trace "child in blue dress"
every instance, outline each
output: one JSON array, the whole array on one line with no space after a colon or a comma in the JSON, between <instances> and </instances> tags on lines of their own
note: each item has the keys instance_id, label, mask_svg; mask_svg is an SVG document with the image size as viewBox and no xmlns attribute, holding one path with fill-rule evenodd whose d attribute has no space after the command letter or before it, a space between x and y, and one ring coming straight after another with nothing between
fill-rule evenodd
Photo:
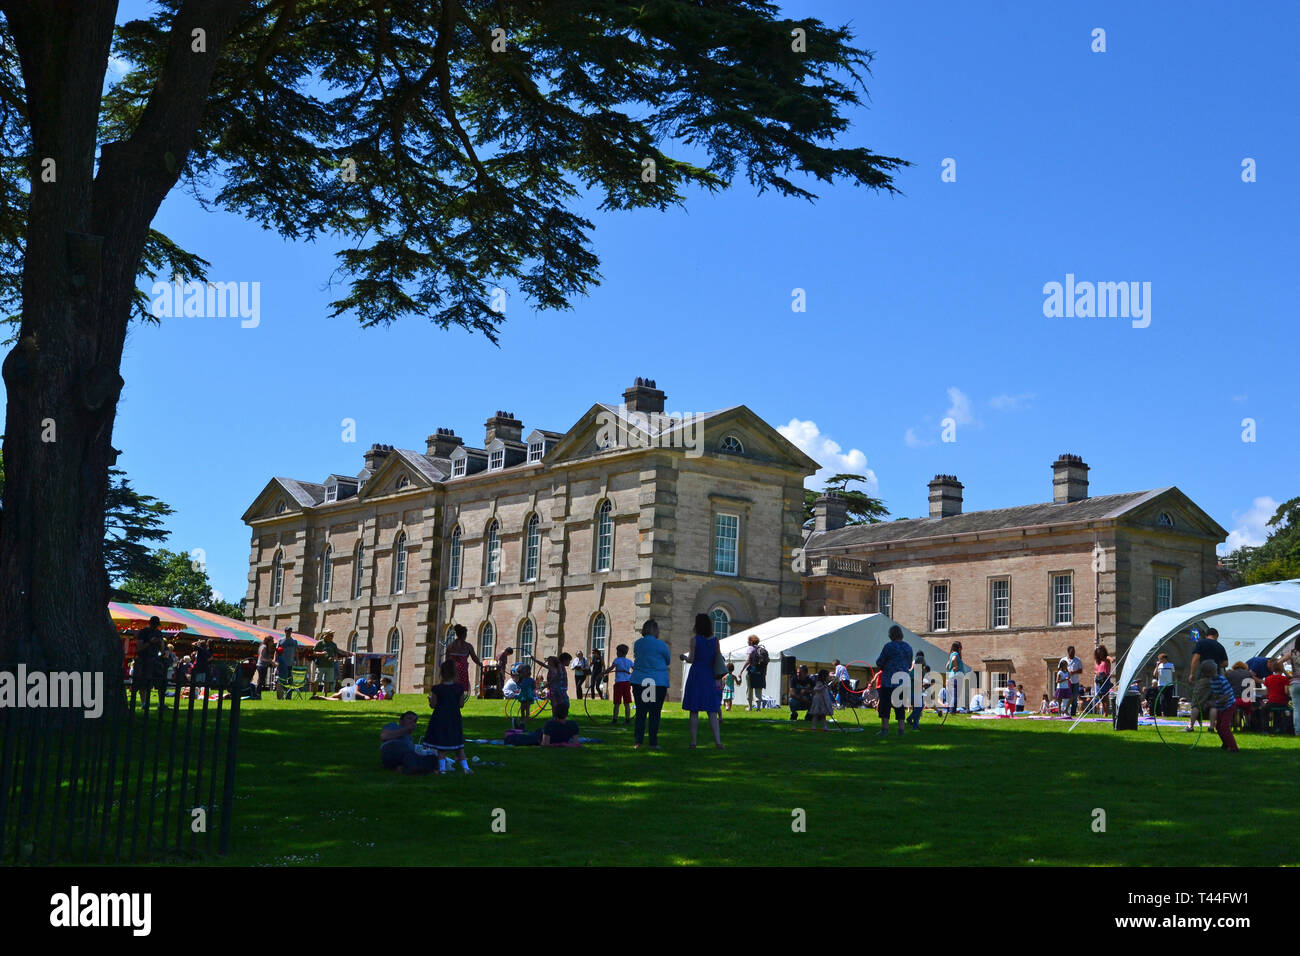
<instances>
[{"instance_id":1,"label":"child in blue dress","mask_svg":"<svg viewBox=\"0 0 1300 956\"><path fill-rule=\"evenodd\" d=\"M467 774L471 773L464 750L464 739L461 709L468 695L458 680L456 662L446 659L440 666L441 682L432 688L428 700L433 710L425 736L425 743L442 754L454 751L457 762L463 772Z\"/></svg>"}]
</instances>

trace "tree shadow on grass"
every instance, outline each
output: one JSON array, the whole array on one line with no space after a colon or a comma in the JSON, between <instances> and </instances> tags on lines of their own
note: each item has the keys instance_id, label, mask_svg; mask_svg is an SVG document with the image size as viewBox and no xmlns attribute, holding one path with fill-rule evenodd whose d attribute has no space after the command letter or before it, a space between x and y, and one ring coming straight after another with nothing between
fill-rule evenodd
<instances>
[{"instance_id":1,"label":"tree shadow on grass","mask_svg":"<svg viewBox=\"0 0 1300 956\"><path fill-rule=\"evenodd\" d=\"M469 752L504 767L481 767L474 776L406 777L379 769L378 730L408 707L427 717L413 700L377 704L274 705L249 708L241 734L233 864L426 865L659 865L663 864L912 865L1295 865L1300 825L1293 754L1281 743L1241 737L1242 753L1228 754L1207 746L1166 746L1149 733L1116 733L1105 727L992 723L957 719L884 741L868 733L821 733L735 714L724 717L724 751L714 751L703 726L699 750L687 750L685 715L666 710L659 753L632 750L630 731L579 719L585 733L607 742L573 750L470 745ZM499 705L472 701L465 716L466 737L500 738L506 724ZM1207 857L1204 837L1232 834Z\"/></svg>"}]
</instances>

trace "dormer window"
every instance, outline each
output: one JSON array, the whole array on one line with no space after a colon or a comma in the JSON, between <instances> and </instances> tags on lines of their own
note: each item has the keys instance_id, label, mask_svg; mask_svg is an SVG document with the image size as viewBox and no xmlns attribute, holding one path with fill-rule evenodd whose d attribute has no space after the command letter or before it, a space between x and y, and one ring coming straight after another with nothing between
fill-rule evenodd
<instances>
[{"instance_id":1,"label":"dormer window","mask_svg":"<svg viewBox=\"0 0 1300 956\"><path fill-rule=\"evenodd\" d=\"M452 477L461 477L465 476L467 467L467 461L466 457L462 456L453 460L452 465Z\"/></svg>"},{"instance_id":2,"label":"dormer window","mask_svg":"<svg viewBox=\"0 0 1300 956\"><path fill-rule=\"evenodd\" d=\"M545 441L537 441L529 443L527 461L530 463L540 462L544 456L545 452Z\"/></svg>"},{"instance_id":3,"label":"dormer window","mask_svg":"<svg viewBox=\"0 0 1300 956\"><path fill-rule=\"evenodd\" d=\"M338 496L338 486L336 482L331 482L325 486L324 499L325 503L337 501Z\"/></svg>"},{"instance_id":4,"label":"dormer window","mask_svg":"<svg viewBox=\"0 0 1300 956\"><path fill-rule=\"evenodd\" d=\"M721 453L740 455L744 453L744 447L740 440L734 435L725 435L718 446Z\"/></svg>"},{"instance_id":5,"label":"dormer window","mask_svg":"<svg viewBox=\"0 0 1300 956\"><path fill-rule=\"evenodd\" d=\"M492 451L489 456L488 466L488 470L501 470L504 466L505 451L504 448L499 448Z\"/></svg>"}]
</instances>

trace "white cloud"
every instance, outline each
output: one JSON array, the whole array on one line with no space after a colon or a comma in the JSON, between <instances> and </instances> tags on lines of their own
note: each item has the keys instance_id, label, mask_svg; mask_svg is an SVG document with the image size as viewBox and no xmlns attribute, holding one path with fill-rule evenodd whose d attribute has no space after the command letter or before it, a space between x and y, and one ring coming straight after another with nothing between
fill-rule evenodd
<instances>
[{"instance_id":1,"label":"white cloud","mask_svg":"<svg viewBox=\"0 0 1300 956\"><path fill-rule=\"evenodd\" d=\"M1029 403L1036 397L1033 393L1023 393L1015 395L1003 394L997 395L989 400L989 405L996 410L1004 412L1018 410L1028 407Z\"/></svg>"},{"instance_id":2,"label":"white cloud","mask_svg":"<svg viewBox=\"0 0 1300 956\"><path fill-rule=\"evenodd\" d=\"M1244 546L1255 547L1263 544L1271 530L1266 523L1273 517L1280 503L1268 496L1254 498L1251 508L1243 513L1234 512L1233 519L1235 525L1224 544L1220 546L1220 552L1225 554Z\"/></svg>"},{"instance_id":3,"label":"white cloud","mask_svg":"<svg viewBox=\"0 0 1300 956\"><path fill-rule=\"evenodd\" d=\"M916 429L909 427L906 431L904 437L905 444L910 448L919 448L935 444L934 440L926 440L919 437L916 433Z\"/></svg>"},{"instance_id":4,"label":"white cloud","mask_svg":"<svg viewBox=\"0 0 1300 956\"><path fill-rule=\"evenodd\" d=\"M837 442L822 433L815 422L792 418L788 424L777 428L779 433L823 466L807 483L810 487L823 486L827 478L838 473L862 474L866 478L865 487L858 485L852 486L874 496L878 493L878 482L874 471L867 468L867 459L865 453L855 448L845 453Z\"/></svg>"},{"instance_id":5,"label":"white cloud","mask_svg":"<svg viewBox=\"0 0 1300 956\"><path fill-rule=\"evenodd\" d=\"M953 419L958 426L974 424L975 420L971 402L968 396L955 386L951 386L947 389L950 405L944 416Z\"/></svg>"}]
</instances>

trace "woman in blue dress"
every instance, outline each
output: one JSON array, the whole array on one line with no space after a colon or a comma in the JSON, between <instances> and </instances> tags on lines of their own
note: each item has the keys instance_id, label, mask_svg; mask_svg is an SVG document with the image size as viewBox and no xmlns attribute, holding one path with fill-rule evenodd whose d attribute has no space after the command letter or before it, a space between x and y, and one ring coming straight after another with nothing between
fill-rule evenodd
<instances>
[{"instance_id":1,"label":"woman in blue dress","mask_svg":"<svg viewBox=\"0 0 1300 956\"><path fill-rule=\"evenodd\" d=\"M712 622L707 614L696 614L691 652L680 657L690 663L683 693L683 709L689 711L690 747L695 748L697 744L698 718L701 711L707 713L717 749L722 749L719 714L721 703L721 693L714 672L714 664L719 648L719 641L713 637Z\"/></svg>"}]
</instances>

